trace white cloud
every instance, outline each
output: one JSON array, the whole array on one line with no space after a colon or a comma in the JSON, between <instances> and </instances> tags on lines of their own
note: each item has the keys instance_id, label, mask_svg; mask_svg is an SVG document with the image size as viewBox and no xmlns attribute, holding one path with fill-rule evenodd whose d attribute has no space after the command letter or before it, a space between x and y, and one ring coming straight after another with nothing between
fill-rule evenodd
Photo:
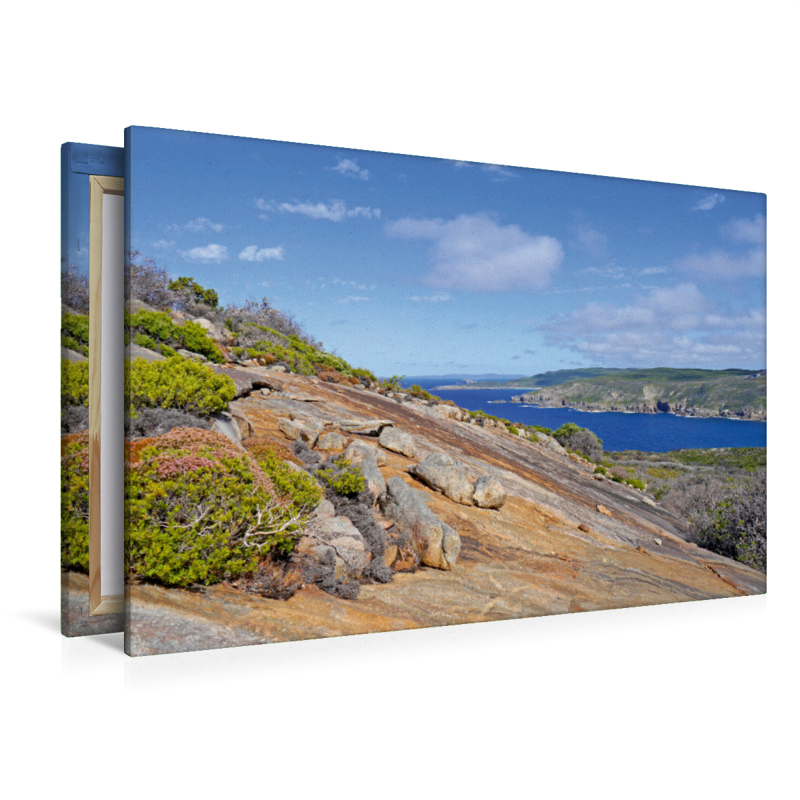
<instances>
[{"instance_id":1,"label":"white cloud","mask_svg":"<svg viewBox=\"0 0 800 800\"><path fill-rule=\"evenodd\" d=\"M343 304L363 302L369 302L369 298L361 296L357 296L351 295L338 301L339 304Z\"/></svg>"},{"instance_id":2,"label":"white cloud","mask_svg":"<svg viewBox=\"0 0 800 800\"><path fill-rule=\"evenodd\" d=\"M283 260L284 250L282 246L267 248L260 248L256 245L251 245L243 249L239 254L238 259L253 262L273 259L278 260Z\"/></svg>"},{"instance_id":3,"label":"white cloud","mask_svg":"<svg viewBox=\"0 0 800 800\"><path fill-rule=\"evenodd\" d=\"M641 270L635 274L639 276L648 276L666 273L668 270L664 267L650 267Z\"/></svg>"},{"instance_id":4,"label":"white cloud","mask_svg":"<svg viewBox=\"0 0 800 800\"><path fill-rule=\"evenodd\" d=\"M624 268L614 264L610 264L609 266L603 268L595 267L591 267L581 270L582 273L593 274L618 280L623 279L626 275L626 271Z\"/></svg>"},{"instance_id":5,"label":"white cloud","mask_svg":"<svg viewBox=\"0 0 800 800\"><path fill-rule=\"evenodd\" d=\"M547 285L553 272L557 270L564 258L563 248L557 239L547 236L531 236L515 225L501 226L486 214L464 215L447 222L440 219L402 219L386 226L388 236L413 239L427 239L432 241L431 254L433 269L422 281L433 288L480 292L520 291L540 289Z\"/></svg>"},{"instance_id":6,"label":"white cloud","mask_svg":"<svg viewBox=\"0 0 800 800\"><path fill-rule=\"evenodd\" d=\"M324 219L337 222L350 218L362 217L368 219L380 219L381 213L380 209L361 206L350 208L341 200L333 200L328 203L318 202L310 202L280 203L258 199L255 204L261 209L275 212L300 214L315 219Z\"/></svg>"},{"instance_id":7,"label":"white cloud","mask_svg":"<svg viewBox=\"0 0 800 800\"><path fill-rule=\"evenodd\" d=\"M765 274L766 266L766 251L761 248L753 248L743 255L737 256L721 250L715 250L705 254L693 254L677 261L674 266L679 270L693 275L705 277L736 279L747 277L757 277Z\"/></svg>"},{"instance_id":8,"label":"white cloud","mask_svg":"<svg viewBox=\"0 0 800 800\"><path fill-rule=\"evenodd\" d=\"M617 306L612 303L589 302L564 317L554 317L539 327L549 344L569 348L606 365L639 364L650 366L737 366L752 368L765 365L766 318L762 310L726 315L714 310L695 284L685 283L671 288L654 288L648 294L635 297L629 304Z\"/></svg>"},{"instance_id":9,"label":"white cloud","mask_svg":"<svg viewBox=\"0 0 800 800\"><path fill-rule=\"evenodd\" d=\"M157 249L166 249L172 247L177 243L173 240L169 241L162 239L153 243L153 247Z\"/></svg>"},{"instance_id":10,"label":"white cloud","mask_svg":"<svg viewBox=\"0 0 800 800\"><path fill-rule=\"evenodd\" d=\"M492 174L492 180L499 182L517 178L520 176L508 169L499 165L487 164L482 165L482 171Z\"/></svg>"},{"instance_id":11,"label":"white cloud","mask_svg":"<svg viewBox=\"0 0 800 800\"><path fill-rule=\"evenodd\" d=\"M355 177L364 180L369 180L369 170L359 168L356 162L350 159L340 159L338 164L330 169L348 177Z\"/></svg>"},{"instance_id":12,"label":"white cloud","mask_svg":"<svg viewBox=\"0 0 800 800\"><path fill-rule=\"evenodd\" d=\"M713 193L698 201L692 209L696 211L707 211L712 209L720 203L724 202L725 198L724 195L717 193Z\"/></svg>"},{"instance_id":13,"label":"white cloud","mask_svg":"<svg viewBox=\"0 0 800 800\"><path fill-rule=\"evenodd\" d=\"M186 224L186 229L196 232L206 229L212 230L216 232L220 232L224 229L224 225L222 224L212 222L210 219L202 217L197 217Z\"/></svg>"},{"instance_id":14,"label":"white cloud","mask_svg":"<svg viewBox=\"0 0 800 800\"><path fill-rule=\"evenodd\" d=\"M720 233L734 241L760 245L765 245L766 241L766 221L764 215L758 214L752 220L747 218L739 218L733 219L720 227Z\"/></svg>"},{"instance_id":15,"label":"white cloud","mask_svg":"<svg viewBox=\"0 0 800 800\"><path fill-rule=\"evenodd\" d=\"M573 234L573 238L570 243L575 248L589 255L594 258L600 259L608 257L608 240L605 234L592 228L585 224L582 223L571 226L571 230Z\"/></svg>"},{"instance_id":16,"label":"white cloud","mask_svg":"<svg viewBox=\"0 0 800 800\"><path fill-rule=\"evenodd\" d=\"M411 296L409 299L414 302L446 302L451 300L451 296L447 293L439 292L428 296Z\"/></svg>"},{"instance_id":17,"label":"white cloud","mask_svg":"<svg viewBox=\"0 0 800 800\"><path fill-rule=\"evenodd\" d=\"M187 251L180 251L183 258L193 261L214 261L219 262L228 258L227 247L219 244L210 244L205 247L196 247Z\"/></svg>"}]
</instances>

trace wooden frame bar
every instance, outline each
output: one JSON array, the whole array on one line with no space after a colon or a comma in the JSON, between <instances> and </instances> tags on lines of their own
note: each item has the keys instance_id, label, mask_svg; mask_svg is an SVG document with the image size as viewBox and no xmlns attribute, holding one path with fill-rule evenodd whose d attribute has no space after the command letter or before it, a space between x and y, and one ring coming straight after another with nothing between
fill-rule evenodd
<instances>
[{"instance_id":1,"label":"wooden frame bar","mask_svg":"<svg viewBox=\"0 0 800 800\"><path fill-rule=\"evenodd\" d=\"M124 611L124 595L103 595L101 577L102 573L101 500L101 425L102 371L101 367L102 349L103 224L104 194L124 195L124 179L117 177L90 175L90 246L89 273L90 295L89 332L89 609L91 615L120 613ZM121 451L118 458L124 458Z\"/></svg>"}]
</instances>

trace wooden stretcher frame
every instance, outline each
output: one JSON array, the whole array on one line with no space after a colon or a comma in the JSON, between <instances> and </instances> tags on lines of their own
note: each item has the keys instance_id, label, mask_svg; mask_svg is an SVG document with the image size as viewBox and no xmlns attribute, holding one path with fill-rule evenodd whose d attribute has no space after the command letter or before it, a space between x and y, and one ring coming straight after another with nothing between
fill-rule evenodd
<instances>
[{"instance_id":1,"label":"wooden stretcher frame","mask_svg":"<svg viewBox=\"0 0 800 800\"><path fill-rule=\"evenodd\" d=\"M90 237L89 270L90 303L89 326L89 615L116 614L124 612L124 594L102 594L102 559L103 539L101 535L101 430L102 426L101 403L103 385L101 364L102 350L103 225L104 195L124 195L124 180L119 177L90 175ZM119 458L124 458L120 451Z\"/></svg>"}]
</instances>

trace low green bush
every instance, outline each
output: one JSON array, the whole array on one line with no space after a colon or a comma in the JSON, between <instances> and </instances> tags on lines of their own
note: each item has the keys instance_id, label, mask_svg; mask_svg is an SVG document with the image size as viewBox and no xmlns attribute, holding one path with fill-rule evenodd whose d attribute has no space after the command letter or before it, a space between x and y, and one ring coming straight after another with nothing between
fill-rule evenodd
<instances>
[{"instance_id":1,"label":"low green bush","mask_svg":"<svg viewBox=\"0 0 800 800\"><path fill-rule=\"evenodd\" d=\"M306 472L293 469L287 465L287 460L296 460L282 446L264 439L250 439L245 445L279 492L299 510L306 511L312 510L321 502L323 493L318 483Z\"/></svg>"},{"instance_id":2,"label":"low green bush","mask_svg":"<svg viewBox=\"0 0 800 800\"><path fill-rule=\"evenodd\" d=\"M161 354L168 358L177 355L176 351L169 346L156 341L146 334L140 333L135 335L133 341L139 346Z\"/></svg>"},{"instance_id":3,"label":"low green bush","mask_svg":"<svg viewBox=\"0 0 800 800\"><path fill-rule=\"evenodd\" d=\"M353 497L365 490L366 482L360 467L356 465L352 465L350 461L342 456L334 460L331 467L317 470L316 474L331 490L340 495Z\"/></svg>"},{"instance_id":4,"label":"low green bush","mask_svg":"<svg viewBox=\"0 0 800 800\"><path fill-rule=\"evenodd\" d=\"M73 406L77 405L88 406L89 386L89 375L88 362L73 362L68 359L61 358L61 406Z\"/></svg>"},{"instance_id":5,"label":"low green bush","mask_svg":"<svg viewBox=\"0 0 800 800\"><path fill-rule=\"evenodd\" d=\"M81 314L68 314L62 314L61 323L61 328L62 336L67 336L85 345L88 345L89 339L89 316Z\"/></svg>"},{"instance_id":6,"label":"low green bush","mask_svg":"<svg viewBox=\"0 0 800 800\"><path fill-rule=\"evenodd\" d=\"M217 374L209 366L175 356L163 361L148 362L140 357L126 364L126 385L128 400L132 411L143 408L173 408L202 416L217 413L226 408L228 403L235 397L236 389L232 380L226 376Z\"/></svg>"},{"instance_id":7,"label":"low green bush","mask_svg":"<svg viewBox=\"0 0 800 800\"><path fill-rule=\"evenodd\" d=\"M126 315L126 327L135 342L138 336L147 336L150 342L169 346L173 350L177 346L202 355L215 363L224 363L224 357L217 343L209 337L207 331L197 322L189 321L179 325L175 324L168 313L141 309L132 315ZM158 352L159 348L151 346L147 349L154 349Z\"/></svg>"},{"instance_id":8,"label":"low green bush","mask_svg":"<svg viewBox=\"0 0 800 800\"><path fill-rule=\"evenodd\" d=\"M152 440L144 440L143 446L129 448L129 465L126 478L126 499L127 507L125 553L126 569L133 580L150 580L171 586L186 586L197 583L210 584L254 573L262 559L271 554L288 556L301 534L306 518L292 504L281 501L273 484L255 459L221 434L191 428L179 428Z\"/></svg>"},{"instance_id":9,"label":"low green bush","mask_svg":"<svg viewBox=\"0 0 800 800\"><path fill-rule=\"evenodd\" d=\"M89 542L88 533L89 511L88 440L88 432L62 437L61 473L61 568L89 572Z\"/></svg>"},{"instance_id":10,"label":"low green bush","mask_svg":"<svg viewBox=\"0 0 800 800\"><path fill-rule=\"evenodd\" d=\"M89 352L88 346L77 341L67 335L61 335L61 346L73 351L81 354L87 357Z\"/></svg>"},{"instance_id":11,"label":"low green bush","mask_svg":"<svg viewBox=\"0 0 800 800\"><path fill-rule=\"evenodd\" d=\"M551 434L565 449L576 453L594 462L600 462L603 453L602 442L594 433L571 422L562 425Z\"/></svg>"}]
</instances>

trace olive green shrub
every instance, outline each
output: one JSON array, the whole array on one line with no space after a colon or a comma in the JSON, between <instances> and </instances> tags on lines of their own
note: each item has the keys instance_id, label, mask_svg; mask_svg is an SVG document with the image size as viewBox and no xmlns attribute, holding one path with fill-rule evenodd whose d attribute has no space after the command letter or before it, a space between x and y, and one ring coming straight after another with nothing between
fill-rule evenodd
<instances>
[{"instance_id":1,"label":"olive green shrub","mask_svg":"<svg viewBox=\"0 0 800 800\"><path fill-rule=\"evenodd\" d=\"M148 362L142 358L137 358L126 364L126 386L129 404L133 413L142 408L173 408L202 416L217 413L227 407L228 403L235 397L236 389L232 380L226 376L217 374L209 366L175 356L163 361Z\"/></svg>"},{"instance_id":2,"label":"olive green shrub","mask_svg":"<svg viewBox=\"0 0 800 800\"><path fill-rule=\"evenodd\" d=\"M346 458L339 456L327 467L317 470L316 475L324 484L337 494L343 496L354 497L364 490L367 485L360 466L354 465Z\"/></svg>"},{"instance_id":3,"label":"olive green shrub","mask_svg":"<svg viewBox=\"0 0 800 800\"><path fill-rule=\"evenodd\" d=\"M89 386L89 377L88 362L72 362L68 359L61 358L61 407L72 406L88 406Z\"/></svg>"},{"instance_id":4,"label":"olive green shrub","mask_svg":"<svg viewBox=\"0 0 800 800\"><path fill-rule=\"evenodd\" d=\"M283 499L273 483L250 454L221 434L190 428L178 428L130 448L126 484L126 526L125 557L126 569L131 579L154 581L170 586L209 584L253 574L267 555L288 556L301 534L306 518L293 504Z\"/></svg>"},{"instance_id":5,"label":"olive green shrub","mask_svg":"<svg viewBox=\"0 0 800 800\"><path fill-rule=\"evenodd\" d=\"M89 513L88 432L61 437L61 568L89 572L89 546L88 531Z\"/></svg>"}]
</instances>

